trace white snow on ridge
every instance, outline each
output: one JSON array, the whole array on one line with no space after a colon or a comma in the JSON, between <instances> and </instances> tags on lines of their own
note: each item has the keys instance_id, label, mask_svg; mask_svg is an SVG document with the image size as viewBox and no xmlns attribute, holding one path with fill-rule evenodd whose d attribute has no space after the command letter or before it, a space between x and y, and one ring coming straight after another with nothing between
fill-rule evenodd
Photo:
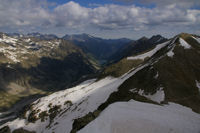
<instances>
[{"instance_id":1,"label":"white snow on ridge","mask_svg":"<svg viewBox=\"0 0 200 133\"><path fill-rule=\"evenodd\" d=\"M180 45L184 47L184 49L190 49L191 47L186 41L181 38L179 38Z\"/></svg>"},{"instance_id":2,"label":"white snow on ridge","mask_svg":"<svg viewBox=\"0 0 200 133\"><path fill-rule=\"evenodd\" d=\"M85 127L77 133L199 133L200 129L200 115L194 112L190 109L180 105L172 103L169 103L169 105L162 106L151 104L143 103L132 100L128 102L120 102L112 104L105 109L95 120L90 123Z\"/></svg>"},{"instance_id":3,"label":"white snow on ridge","mask_svg":"<svg viewBox=\"0 0 200 133\"><path fill-rule=\"evenodd\" d=\"M135 60L139 59L144 60L145 58L153 56L157 51L164 47L168 44L169 44L170 41L166 41L168 42L165 42L156 46L153 50L150 51L143 54L138 55L129 57L127 57L127 60Z\"/></svg>"},{"instance_id":4,"label":"white snow on ridge","mask_svg":"<svg viewBox=\"0 0 200 133\"><path fill-rule=\"evenodd\" d=\"M194 38L200 45L200 38L194 37L192 35L193 40Z\"/></svg>"}]
</instances>

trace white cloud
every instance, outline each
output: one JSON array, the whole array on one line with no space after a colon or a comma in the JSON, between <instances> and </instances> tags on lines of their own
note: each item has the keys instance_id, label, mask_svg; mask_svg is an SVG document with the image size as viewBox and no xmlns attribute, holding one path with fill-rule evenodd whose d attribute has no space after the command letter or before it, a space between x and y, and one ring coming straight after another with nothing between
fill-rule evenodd
<instances>
[{"instance_id":1,"label":"white cloud","mask_svg":"<svg viewBox=\"0 0 200 133\"><path fill-rule=\"evenodd\" d=\"M79 27L84 24L84 23L88 18L89 20L89 10L91 9L87 8L81 7L79 4L71 1L72 2L69 2L63 5L57 6L54 11L54 13L57 23L58 26L66 26L75 27Z\"/></svg>"},{"instance_id":2,"label":"white cloud","mask_svg":"<svg viewBox=\"0 0 200 133\"><path fill-rule=\"evenodd\" d=\"M200 10L196 9L183 8L176 4L170 2L164 7L160 7L150 8L140 7L133 5L126 6L110 4L104 5L99 5L96 7L84 7L75 2L69 2L62 5L58 5L53 9L48 9L49 3L45 1L42 2L38 0L0 0L0 29L12 28L15 29L22 29L24 28L30 32L33 29L37 30L46 28L51 29L55 29L58 27L62 27L68 29L84 30L86 33L88 28L92 29L109 30L117 30L121 29L134 30L132 31L149 30L154 29L158 27L161 28L167 26L176 29L178 25L178 27L182 27L182 29L186 29L188 27L192 28L195 32L200 26ZM154 1L161 2L161 0L151 0Z\"/></svg>"},{"instance_id":3,"label":"white cloud","mask_svg":"<svg viewBox=\"0 0 200 133\"><path fill-rule=\"evenodd\" d=\"M175 4L178 5L178 6L183 8L195 6L200 6L200 1L198 0L113 0L116 1L124 2L133 3L148 4L154 4L158 6L162 6L161 7Z\"/></svg>"},{"instance_id":4,"label":"white cloud","mask_svg":"<svg viewBox=\"0 0 200 133\"><path fill-rule=\"evenodd\" d=\"M42 25L42 24L47 22L51 18L51 14L49 14L47 8L46 10L47 3L44 1L40 2L39 0L19 0L21 1L15 0L0 0L0 21L0 25L1 27L5 26L10 27L20 26L33 25Z\"/></svg>"}]
</instances>

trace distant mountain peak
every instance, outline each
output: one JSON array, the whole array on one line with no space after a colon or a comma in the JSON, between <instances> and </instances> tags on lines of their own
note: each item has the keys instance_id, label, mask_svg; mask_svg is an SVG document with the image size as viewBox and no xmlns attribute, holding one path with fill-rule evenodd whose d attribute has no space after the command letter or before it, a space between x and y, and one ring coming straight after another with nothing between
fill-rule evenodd
<instances>
[{"instance_id":1,"label":"distant mountain peak","mask_svg":"<svg viewBox=\"0 0 200 133\"><path fill-rule=\"evenodd\" d=\"M153 43L157 43L161 41L166 40L166 38L160 35L156 35L152 36L149 40L155 42Z\"/></svg>"},{"instance_id":2,"label":"distant mountain peak","mask_svg":"<svg viewBox=\"0 0 200 133\"><path fill-rule=\"evenodd\" d=\"M164 38L164 37L158 34L159 35L154 35L150 38Z\"/></svg>"},{"instance_id":3,"label":"distant mountain peak","mask_svg":"<svg viewBox=\"0 0 200 133\"><path fill-rule=\"evenodd\" d=\"M145 41L149 39L145 36L144 36L139 39L137 40L140 41Z\"/></svg>"},{"instance_id":4,"label":"distant mountain peak","mask_svg":"<svg viewBox=\"0 0 200 133\"><path fill-rule=\"evenodd\" d=\"M58 37L56 35L52 34L42 34L38 32L32 32L34 33L29 33L25 36L30 37L34 37L47 40L58 39Z\"/></svg>"},{"instance_id":5,"label":"distant mountain peak","mask_svg":"<svg viewBox=\"0 0 200 133\"><path fill-rule=\"evenodd\" d=\"M180 39L180 37L184 39L184 38L191 37L193 35L191 34L185 33L181 33L176 36L179 37Z\"/></svg>"}]
</instances>

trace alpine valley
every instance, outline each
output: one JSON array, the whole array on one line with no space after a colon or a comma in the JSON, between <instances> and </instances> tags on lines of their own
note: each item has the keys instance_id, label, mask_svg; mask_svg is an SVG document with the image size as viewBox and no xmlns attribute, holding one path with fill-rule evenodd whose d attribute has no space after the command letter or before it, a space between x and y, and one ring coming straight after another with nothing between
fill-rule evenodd
<instances>
[{"instance_id":1,"label":"alpine valley","mask_svg":"<svg viewBox=\"0 0 200 133\"><path fill-rule=\"evenodd\" d=\"M114 39L104 39L86 34L66 35L61 38L51 34L29 33L31 34L23 35L16 33L10 34L0 33L0 133L123 133L200 133L200 127L200 36L192 34L181 33L169 39L165 38L160 35L155 35L150 38L143 37L137 40L131 40L126 38Z\"/></svg>"}]
</instances>

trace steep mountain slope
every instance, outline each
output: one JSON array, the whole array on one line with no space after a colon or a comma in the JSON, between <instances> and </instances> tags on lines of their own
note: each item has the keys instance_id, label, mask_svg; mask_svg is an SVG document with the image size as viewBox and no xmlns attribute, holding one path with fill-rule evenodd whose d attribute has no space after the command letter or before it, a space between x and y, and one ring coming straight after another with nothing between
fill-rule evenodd
<instances>
[{"instance_id":1,"label":"steep mountain slope","mask_svg":"<svg viewBox=\"0 0 200 133\"><path fill-rule=\"evenodd\" d=\"M86 53L95 57L100 63L100 64L105 63L110 60L108 59L114 54L121 48L129 42L132 40L124 38L118 39L104 39L96 37L86 34L78 34L76 35L65 35L63 38L63 39L71 41L78 46Z\"/></svg>"},{"instance_id":2,"label":"steep mountain slope","mask_svg":"<svg viewBox=\"0 0 200 133\"><path fill-rule=\"evenodd\" d=\"M75 87L62 91L57 92L51 95L41 98L34 102L24 110L24 113L20 115L18 119L7 123L1 126L0 132L13 132L21 131L43 133L56 132L54 133L97 132L119 132L123 130L123 132L128 133L134 131L140 133L146 132L147 130L151 133L168 132L176 132L180 133L185 132L189 132L198 133L200 130L199 123L200 125L200 76L200 47L199 36L187 34L181 34L161 44L157 45L152 49L145 53L141 53L135 56L128 57L124 58L129 61L140 60L141 62L136 65L126 73L118 77L112 77L108 76L101 79L94 79L86 81ZM117 111L114 114L113 110Z\"/></svg>"},{"instance_id":3,"label":"steep mountain slope","mask_svg":"<svg viewBox=\"0 0 200 133\"><path fill-rule=\"evenodd\" d=\"M164 42L168 40L159 35L154 35L156 36L153 36L149 39L145 37L143 37L140 39L136 41L134 41L127 45L123 47L115 54L111 57L112 62L115 62L110 65L106 66L102 73L101 72L100 78L109 75L111 75L115 77L118 77L122 75L127 72L134 67L135 67L144 62L144 59L141 60L141 59L137 57L139 59L130 60L129 58L135 58L133 57L129 57L127 60L126 58L127 56L131 56L142 55L142 53L149 54L149 51L154 48L159 44ZM161 45L156 48L159 49L160 46L162 47L162 45ZM154 52L153 54L155 54Z\"/></svg>"},{"instance_id":4,"label":"steep mountain slope","mask_svg":"<svg viewBox=\"0 0 200 133\"><path fill-rule=\"evenodd\" d=\"M47 94L64 88L71 85L87 75L95 72L98 66L90 60L87 57L82 51L81 49L67 41L60 39L54 39L49 40L32 37L22 36L24 37L11 37L6 34L2 33L0 35L0 92L0 110L8 108L12 105L17 101L23 97L36 94Z\"/></svg>"}]
</instances>

